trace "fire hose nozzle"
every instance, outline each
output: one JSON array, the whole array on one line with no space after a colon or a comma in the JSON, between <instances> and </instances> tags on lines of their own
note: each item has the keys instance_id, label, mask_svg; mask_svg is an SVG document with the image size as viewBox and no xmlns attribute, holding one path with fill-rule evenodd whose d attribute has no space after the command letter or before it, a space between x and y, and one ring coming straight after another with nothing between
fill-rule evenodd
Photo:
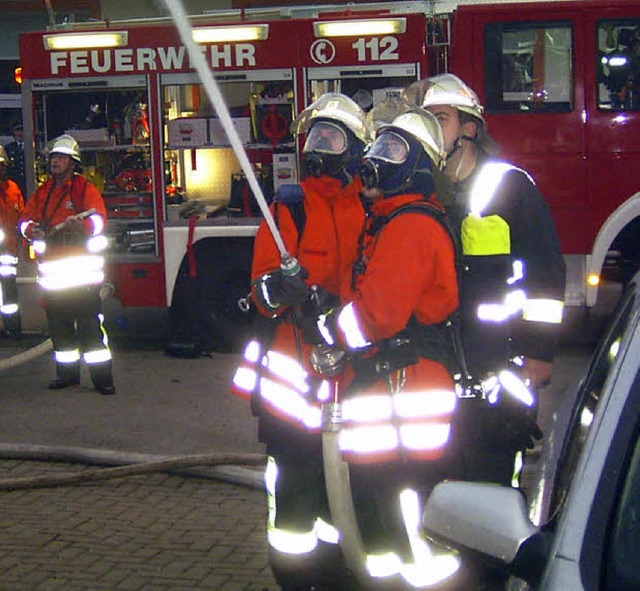
<instances>
[{"instance_id":1,"label":"fire hose nozzle","mask_svg":"<svg viewBox=\"0 0 640 591\"><path fill-rule=\"evenodd\" d=\"M296 275L300 272L301 268L298 260L287 253L281 257L281 263L280 267L283 275L291 277Z\"/></svg>"}]
</instances>

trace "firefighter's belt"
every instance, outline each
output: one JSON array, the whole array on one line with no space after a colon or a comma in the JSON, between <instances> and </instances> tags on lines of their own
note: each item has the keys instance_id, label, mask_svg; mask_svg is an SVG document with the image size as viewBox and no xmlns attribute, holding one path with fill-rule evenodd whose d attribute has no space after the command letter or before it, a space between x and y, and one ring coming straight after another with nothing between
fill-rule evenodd
<instances>
[{"instance_id":1,"label":"firefighter's belt","mask_svg":"<svg viewBox=\"0 0 640 591\"><path fill-rule=\"evenodd\" d=\"M371 351L367 354L351 356L356 379L361 388L379 379L385 378L395 372L417 363L420 358L430 359L451 368L453 356L453 343L450 323L443 323L436 325L428 325L420 324L412 317L407 327L390 338L379 341L375 352Z\"/></svg>"}]
</instances>

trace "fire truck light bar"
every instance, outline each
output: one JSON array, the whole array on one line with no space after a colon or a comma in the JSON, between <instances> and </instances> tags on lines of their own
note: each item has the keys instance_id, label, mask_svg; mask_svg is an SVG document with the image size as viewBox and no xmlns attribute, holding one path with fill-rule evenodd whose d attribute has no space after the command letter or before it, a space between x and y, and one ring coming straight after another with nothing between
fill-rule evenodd
<instances>
[{"instance_id":1,"label":"fire truck light bar","mask_svg":"<svg viewBox=\"0 0 640 591\"><path fill-rule=\"evenodd\" d=\"M393 18L391 19L351 20L335 21L317 21L313 23L315 37L336 37L345 36L368 35L401 34L406 32L406 18Z\"/></svg>"},{"instance_id":2,"label":"fire truck light bar","mask_svg":"<svg viewBox=\"0 0 640 591\"><path fill-rule=\"evenodd\" d=\"M71 33L44 35L43 39L45 50L61 50L85 48L103 48L125 46L128 41L128 31L106 31L104 32L80 33Z\"/></svg>"},{"instance_id":3,"label":"fire truck light bar","mask_svg":"<svg viewBox=\"0 0 640 591\"><path fill-rule=\"evenodd\" d=\"M263 40L267 38L269 26L268 24L252 24L254 25L233 26L201 27L193 29L193 38L195 42L200 43L231 42L240 41Z\"/></svg>"}]
</instances>

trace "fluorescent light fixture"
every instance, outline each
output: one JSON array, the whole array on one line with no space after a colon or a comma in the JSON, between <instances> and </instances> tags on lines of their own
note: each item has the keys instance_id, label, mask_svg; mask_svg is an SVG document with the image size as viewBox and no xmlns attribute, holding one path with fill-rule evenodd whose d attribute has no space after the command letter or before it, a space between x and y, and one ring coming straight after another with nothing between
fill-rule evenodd
<instances>
[{"instance_id":1,"label":"fluorescent light fixture","mask_svg":"<svg viewBox=\"0 0 640 591\"><path fill-rule=\"evenodd\" d=\"M193 38L195 42L200 43L230 42L239 41L263 40L268 37L269 24L253 24L251 25L229 26L203 27L197 27L193 29Z\"/></svg>"},{"instance_id":2,"label":"fluorescent light fixture","mask_svg":"<svg viewBox=\"0 0 640 591\"><path fill-rule=\"evenodd\" d=\"M406 29L406 18L401 17L399 18L356 20L328 21L317 21L313 23L315 37L330 37L372 35L399 34L405 33Z\"/></svg>"},{"instance_id":3,"label":"fluorescent light fixture","mask_svg":"<svg viewBox=\"0 0 640 591\"><path fill-rule=\"evenodd\" d=\"M102 32L80 33L49 34L43 37L45 50L63 50L85 48L100 48L117 47L126 45L128 41L128 31L106 31Z\"/></svg>"}]
</instances>

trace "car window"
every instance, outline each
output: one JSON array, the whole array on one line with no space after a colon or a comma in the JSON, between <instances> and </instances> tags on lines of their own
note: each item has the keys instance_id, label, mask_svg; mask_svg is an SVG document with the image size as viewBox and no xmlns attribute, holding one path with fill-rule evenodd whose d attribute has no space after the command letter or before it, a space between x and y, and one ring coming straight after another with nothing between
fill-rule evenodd
<instances>
[{"instance_id":1,"label":"car window","mask_svg":"<svg viewBox=\"0 0 640 591\"><path fill-rule=\"evenodd\" d=\"M606 577L606 590L629 591L640 589L640 570L637 563L640 546L640 441L636 427L635 442L627 470L622 471L626 475L619 499L618 505L615 512L608 545L607 558L604 562L607 570Z\"/></svg>"},{"instance_id":2,"label":"car window","mask_svg":"<svg viewBox=\"0 0 640 591\"><path fill-rule=\"evenodd\" d=\"M593 420L600 398L601 393L625 339L630 335L625 335L634 311L635 291L630 289L622 297L612 318L609 330L594 354L586 376L580 388L559 462L550 510L550 515L557 514L567 495L575 469Z\"/></svg>"}]
</instances>

